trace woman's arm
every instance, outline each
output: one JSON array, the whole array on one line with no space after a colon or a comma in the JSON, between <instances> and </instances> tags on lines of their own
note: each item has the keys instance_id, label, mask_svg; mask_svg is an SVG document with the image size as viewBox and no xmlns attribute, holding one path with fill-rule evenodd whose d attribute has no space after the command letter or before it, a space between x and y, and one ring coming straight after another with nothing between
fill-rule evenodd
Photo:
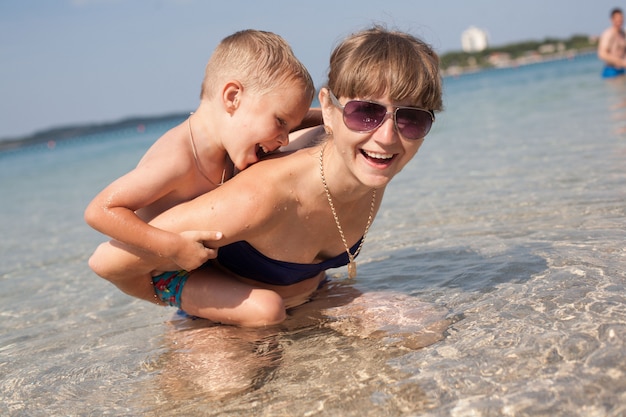
<instances>
[{"instance_id":1,"label":"woman's arm","mask_svg":"<svg viewBox=\"0 0 626 417\"><path fill-rule=\"evenodd\" d=\"M276 206L285 207L289 202L285 201L284 182L277 185L278 177L276 164L281 157L276 160L262 161L250 167L220 187L195 199L178 205L167 210L148 223L152 226L173 233L190 235L219 229L223 237L219 241L219 246L268 233L282 218L276 214ZM89 264L99 275L111 280L119 280L126 276L132 276L150 273L154 271L173 270L178 268L170 260L130 246L118 243L106 243L99 247ZM207 247L217 249L215 241L205 243Z\"/></svg>"}]
</instances>

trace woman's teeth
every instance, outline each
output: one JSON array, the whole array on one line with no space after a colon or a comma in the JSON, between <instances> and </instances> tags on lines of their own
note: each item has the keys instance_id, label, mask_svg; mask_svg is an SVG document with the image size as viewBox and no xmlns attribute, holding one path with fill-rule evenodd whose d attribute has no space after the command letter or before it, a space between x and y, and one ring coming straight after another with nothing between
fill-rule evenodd
<instances>
[{"instance_id":1,"label":"woman's teeth","mask_svg":"<svg viewBox=\"0 0 626 417\"><path fill-rule=\"evenodd\" d=\"M386 154L371 152L363 150L361 151L367 156L374 159L384 159L384 160L393 158L393 154Z\"/></svg>"}]
</instances>

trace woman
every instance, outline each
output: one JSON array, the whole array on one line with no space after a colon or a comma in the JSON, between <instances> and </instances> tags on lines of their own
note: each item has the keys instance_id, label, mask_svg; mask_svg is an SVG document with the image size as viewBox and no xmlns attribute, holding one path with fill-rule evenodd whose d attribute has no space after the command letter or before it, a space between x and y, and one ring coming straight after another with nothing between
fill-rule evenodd
<instances>
[{"instance_id":1,"label":"woman","mask_svg":"<svg viewBox=\"0 0 626 417\"><path fill-rule=\"evenodd\" d=\"M331 56L328 84L318 93L325 125L305 132L299 141L322 143L296 152L257 163L214 191L168 210L150 222L157 227L176 232L200 230L220 230L223 234L217 259L204 267L190 273L183 271L160 273L172 268L162 260L146 256L129 256L129 252L107 245L98 251L116 271L129 271L128 280L150 274L161 299L179 306L187 313L219 322L244 326L260 326L282 322L286 316L285 309L304 303L324 280L325 270L348 264L349 276L356 277L356 258L381 203L386 185L417 153L434 120L434 111L440 111L442 107L438 57L428 45L410 35L376 27L351 35L337 47ZM102 276L107 276L106 271L96 271Z\"/></svg>"}]
</instances>

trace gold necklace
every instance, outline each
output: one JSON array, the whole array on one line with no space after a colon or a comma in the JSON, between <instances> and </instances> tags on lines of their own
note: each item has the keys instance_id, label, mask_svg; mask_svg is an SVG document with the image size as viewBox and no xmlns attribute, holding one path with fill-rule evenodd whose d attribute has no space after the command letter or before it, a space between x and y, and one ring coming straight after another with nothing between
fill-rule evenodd
<instances>
[{"instance_id":1,"label":"gold necklace","mask_svg":"<svg viewBox=\"0 0 626 417\"><path fill-rule=\"evenodd\" d=\"M199 162L195 145L194 139L192 133L190 116L188 119L188 124L189 136L195 163L197 168L204 178L208 181L215 186L223 185L225 179L225 175L226 167L224 167L222 174L221 181L219 184L215 184L208 176L204 171L201 166Z\"/></svg>"},{"instance_id":2,"label":"gold necklace","mask_svg":"<svg viewBox=\"0 0 626 417\"><path fill-rule=\"evenodd\" d=\"M319 160L320 160L320 168L321 178L330 208L342 241L346 250L349 259L348 268L348 275L350 279L356 278L357 272L355 258L359 253L363 245L370 226L372 221L376 197L376 189L373 189L370 210L367 222L360 244L354 254L351 254L338 218L327 183L325 179L323 165L323 157L325 145L321 148Z\"/></svg>"}]
</instances>

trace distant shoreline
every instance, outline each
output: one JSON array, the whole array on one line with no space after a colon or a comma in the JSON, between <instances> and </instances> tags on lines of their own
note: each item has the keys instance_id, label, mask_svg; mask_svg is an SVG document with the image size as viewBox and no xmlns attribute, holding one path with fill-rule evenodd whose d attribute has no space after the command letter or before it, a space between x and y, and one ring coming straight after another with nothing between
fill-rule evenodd
<instances>
[{"instance_id":1,"label":"distant shoreline","mask_svg":"<svg viewBox=\"0 0 626 417\"><path fill-rule=\"evenodd\" d=\"M512 69L533 65L537 65L557 61L570 60L580 58L584 58L597 55L595 50L587 50L585 51L571 52L567 53L550 55L544 56L539 58L535 57L532 59L521 59L510 62L504 65L488 67L470 67L459 70L446 70L442 72L442 78L456 78L460 76L481 73L485 72Z\"/></svg>"},{"instance_id":2,"label":"distant shoreline","mask_svg":"<svg viewBox=\"0 0 626 417\"><path fill-rule=\"evenodd\" d=\"M118 121L95 124L89 124L73 125L43 130L27 136L12 138L0 139L0 152L13 150L25 147L43 144L47 143L51 146L57 142L84 136L128 128L137 129L143 129L146 125L163 122L183 120L190 114L186 113L176 113L159 116L133 117L123 119Z\"/></svg>"},{"instance_id":3,"label":"distant shoreline","mask_svg":"<svg viewBox=\"0 0 626 417\"><path fill-rule=\"evenodd\" d=\"M570 58L579 54L591 53L597 51L598 37L581 34L576 34L567 39L547 38L543 40L528 40L497 46L489 46L483 49L474 51L453 51L440 55L440 66L443 74L450 75L457 75L468 72L474 72L489 68L514 68L524 65L562 58Z\"/></svg>"}]
</instances>

